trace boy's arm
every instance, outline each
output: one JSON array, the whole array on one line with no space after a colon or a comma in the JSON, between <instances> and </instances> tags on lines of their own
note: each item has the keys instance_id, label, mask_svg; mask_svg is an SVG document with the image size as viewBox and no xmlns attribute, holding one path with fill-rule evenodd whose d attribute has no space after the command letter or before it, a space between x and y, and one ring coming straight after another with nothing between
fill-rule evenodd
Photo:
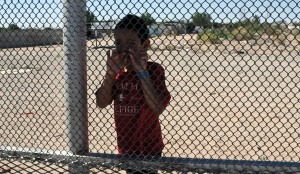
<instances>
[{"instance_id":1,"label":"boy's arm","mask_svg":"<svg viewBox=\"0 0 300 174\"><path fill-rule=\"evenodd\" d=\"M113 88L114 82L115 84L115 79L111 75L107 74L106 75L103 82L101 86L96 92L96 102L97 106L101 108L105 108L106 106L111 104L112 102Z\"/></svg>"},{"instance_id":2,"label":"boy's arm","mask_svg":"<svg viewBox=\"0 0 300 174\"><path fill-rule=\"evenodd\" d=\"M163 100L162 100L160 95L159 94L156 90L153 83L152 78L151 80L150 76L148 77L142 78L140 79L142 86L142 90L143 88L144 95L146 102L153 112L159 115L160 114L164 111L165 107L164 108Z\"/></svg>"},{"instance_id":3,"label":"boy's arm","mask_svg":"<svg viewBox=\"0 0 300 174\"><path fill-rule=\"evenodd\" d=\"M162 91L157 91L160 89L156 88L156 87L154 82L149 75L147 62L149 58L146 51L144 50L139 51L135 51L131 49L129 49L129 54L130 58L135 70L137 73L141 82L142 87L144 94L144 95L146 102L150 108L153 112L159 115L163 112L165 108L163 98L164 100L164 96L160 96ZM163 69L162 69L160 74L162 78L158 78L164 82L164 74Z\"/></svg>"},{"instance_id":4,"label":"boy's arm","mask_svg":"<svg viewBox=\"0 0 300 174\"><path fill-rule=\"evenodd\" d=\"M99 88L95 94L96 94L96 103L98 107L103 108L112 103L113 97L113 87L115 83L115 80L116 74L122 70L124 66L124 61L123 56L124 58L124 53L120 54L116 53L116 50L109 50L106 52L107 56L107 71L103 82L101 87Z\"/></svg>"}]
</instances>

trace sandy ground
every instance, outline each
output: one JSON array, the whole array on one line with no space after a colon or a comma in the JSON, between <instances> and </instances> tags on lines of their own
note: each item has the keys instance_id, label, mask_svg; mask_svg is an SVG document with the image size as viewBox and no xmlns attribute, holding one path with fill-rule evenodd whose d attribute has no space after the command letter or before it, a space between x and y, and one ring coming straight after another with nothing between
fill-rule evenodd
<instances>
[{"instance_id":1,"label":"sandy ground","mask_svg":"<svg viewBox=\"0 0 300 174\"><path fill-rule=\"evenodd\" d=\"M160 63L166 68L167 85L172 97L171 103L160 117L166 146L163 152L163 156L170 157L249 160L262 160L299 162L300 145L300 101L299 84L300 62L299 46L293 42L287 46L279 46L265 42L265 44L241 42L224 42L220 45L198 44L195 40L195 36L156 38L152 39L152 49L148 51L152 61ZM8 147L23 147L47 149L62 151L67 148L66 133L66 108L64 96L64 70L63 51L60 45L55 46L26 48L4 49L0 50L0 115L0 148L4 150ZM96 107L94 92L100 85L105 73L105 52L107 48L94 48L98 46L113 46L113 40L92 40L87 43L87 60L88 70L87 83L89 127L89 147L91 152L98 153L116 153L116 140L112 108L108 107L101 110ZM174 45L174 49L170 50L165 49L168 44ZM1 165L13 165L13 163L1 161ZM29 165L23 168L33 168Z\"/></svg>"}]
</instances>

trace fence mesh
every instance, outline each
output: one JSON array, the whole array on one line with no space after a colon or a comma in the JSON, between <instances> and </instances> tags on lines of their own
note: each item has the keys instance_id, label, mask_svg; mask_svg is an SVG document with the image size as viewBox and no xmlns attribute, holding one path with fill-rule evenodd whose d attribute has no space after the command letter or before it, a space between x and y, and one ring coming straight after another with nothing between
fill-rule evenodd
<instances>
[{"instance_id":1,"label":"fence mesh","mask_svg":"<svg viewBox=\"0 0 300 174\"><path fill-rule=\"evenodd\" d=\"M253 0L249 1L224 0L220 1L148 1L87 1L84 10L86 18L77 20L85 21L84 33L86 41L86 60L82 65L83 71L86 65L86 76L78 79L87 85L87 90L81 92L87 94L88 136L89 155L70 155L68 123L81 121L67 116L70 111L79 111L82 100L74 101L68 97L76 94L66 88L66 54L66 43L63 38L66 34L63 18L77 18L73 16L66 16L67 9L77 5L64 6L62 2L57 0L45 1L1 1L0 46L0 135L0 173L76 173L87 168L93 173L121 173L131 168L159 169L158 173L185 172L244 172L248 171L261 172L300 172L300 112L300 85L300 8L298 0L270 1ZM97 107L95 91L104 83L107 71L107 51L116 49L117 25L126 14L134 14L141 17L147 23L150 43L147 53L149 61L158 63L163 67L166 87L172 98L159 118L164 147L160 158L143 161L118 155L117 138L114 113L117 107L112 104L102 108ZM149 121L126 129L135 135L131 136L133 142L140 132L131 131L141 125L146 127L153 122ZM156 76L150 73L153 84L158 84L156 92L163 95ZM141 109L124 104L123 111L134 112ZM222 167L233 165L237 160L241 166L223 170ZM270 165L270 170L252 167ZM137 91L129 90L127 95L134 96ZM74 34L82 29L74 27ZM68 107L70 102L75 103L72 108ZM143 79L139 79L137 84L141 84ZM208 162L215 164L207 167ZM136 88L130 84L128 88Z\"/></svg>"}]
</instances>

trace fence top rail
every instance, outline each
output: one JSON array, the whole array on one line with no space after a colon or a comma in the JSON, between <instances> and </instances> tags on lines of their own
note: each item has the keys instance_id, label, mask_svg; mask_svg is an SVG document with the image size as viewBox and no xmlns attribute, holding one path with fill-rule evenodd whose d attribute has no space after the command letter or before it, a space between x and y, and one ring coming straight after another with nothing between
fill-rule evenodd
<instances>
[{"instance_id":1,"label":"fence top rail","mask_svg":"<svg viewBox=\"0 0 300 174\"><path fill-rule=\"evenodd\" d=\"M86 153L79 155L73 155L69 153L57 153L44 149L29 149L22 148L22 150L10 148L11 150L0 148L0 159L25 160L35 162L54 164L79 165L83 167L90 168L100 167L109 168L115 167L120 168L125 168L129 166L136 166L136 165L148 168L155 168L166 171L204 171L261 171L272 172L276 171L287 172L300 172L300 162L289 162L267 161L236 160L214 159L185 158L175 157L168 157L154 158L112 154L92 153Z\"/></svg>"}]
</instances>

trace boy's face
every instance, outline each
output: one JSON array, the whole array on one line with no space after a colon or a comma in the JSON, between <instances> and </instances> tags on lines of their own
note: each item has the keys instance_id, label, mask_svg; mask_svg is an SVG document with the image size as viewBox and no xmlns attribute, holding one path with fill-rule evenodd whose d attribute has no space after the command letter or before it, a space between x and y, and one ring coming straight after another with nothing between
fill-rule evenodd
<instances>
[{"instance_id":1,"label":"boy's face","mask_svg":"<svg viewBox=\"0 0 300 174\"><path fill-rule=\"evenodd\" d=\"M139 40L138 34L134 31L126 29L117 29L115 33L115 43L117 51L121 53L122 52L126 51L129 49L141 49L139 48L143 46L142 45L140 38Z\"/></svg>"},{"instance_id":2,"label":"boy's face","mask_svg":"<svg viewBox=\"0 0 300 174\"><path fill-rule=\"evenodd\" d=\"M128 57L129 49L130 49L134 51L135 52L146 52L149 46L150 42L151 41L147 40L142 43L139 37L138 36L137 32L131 30L125 29L117 29L115 33L115 41L116 51L121 54L124 53L126 53L124 58L128 60L125 61L127 62L126 65L127 67L131 67L131 61L129 55Z\"/></svg>"}]
</instances>

